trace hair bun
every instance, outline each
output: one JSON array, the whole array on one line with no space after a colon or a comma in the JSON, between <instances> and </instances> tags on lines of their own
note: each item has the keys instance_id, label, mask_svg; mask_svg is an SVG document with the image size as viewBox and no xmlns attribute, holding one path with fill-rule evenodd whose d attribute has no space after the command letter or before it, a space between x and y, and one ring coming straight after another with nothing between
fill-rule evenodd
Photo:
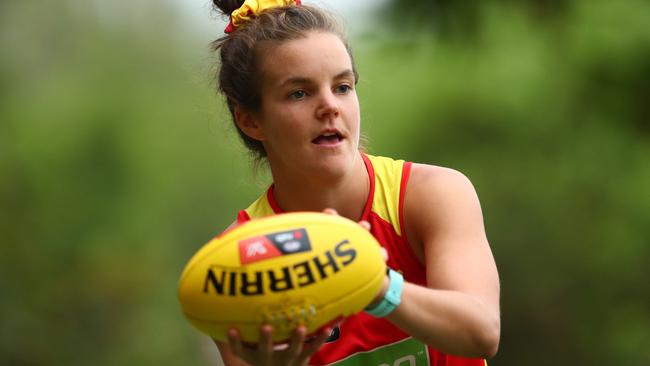
<instances>
[{"instance_id":1,"label":"hair bun","mask_svg":"<svg viewBox=\"0 0 650 366\"><path fill-rule=\"evenodd\" d=\"M244 0L213 0L214 7L224 13L225 15L230 16L231 13L242 6L244 2Z\"/></svg>"}]
</instances>

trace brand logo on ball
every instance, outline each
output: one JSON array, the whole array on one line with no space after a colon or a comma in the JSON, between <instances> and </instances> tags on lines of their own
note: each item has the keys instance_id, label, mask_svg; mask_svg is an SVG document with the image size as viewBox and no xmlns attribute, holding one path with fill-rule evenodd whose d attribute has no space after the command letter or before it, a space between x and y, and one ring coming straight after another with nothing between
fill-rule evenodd
<instances>
[{"instance_id":1,"label":"brand logo on ball","mask_svg":"<svg viewBox=\"0 0 650 366\"><path fill-rule=\"evenodd\" d=\"M263 295L269 292L280 292L310 285L336 274L343 268L351 264L356 258L357 252L349 240L343 240L330 249L309 259L289 265L271 269L254 271L229 267L213 266L207 270L202 293L208 294L212 292L218 295L239 296L246 296ZM246 240L240 242L240 257L243 263L249 263L286 254L309 251L311 248L305 231L301 229L295 231L278 233Z\"/></svg>"},{"instance_id":2,"label":"brand logo on ball","mask_svg":"<svg viewBox=\"0 0 650 366\"><path fill-rule=\"evenodd\" d=\"M241 264L248 264L283 255L311 251L311 245L306 230L301 228L287 231L278 232L246 239L239 242L239 246L240 260Z\"/></svg>"}]
</instances>

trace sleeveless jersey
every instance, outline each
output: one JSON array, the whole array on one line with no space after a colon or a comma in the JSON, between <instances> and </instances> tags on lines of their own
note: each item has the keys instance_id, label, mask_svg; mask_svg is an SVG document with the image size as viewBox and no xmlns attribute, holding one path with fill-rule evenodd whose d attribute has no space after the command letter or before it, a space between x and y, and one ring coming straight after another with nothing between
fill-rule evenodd
<instances>
[{"instance_id":1,"label":"sleeveless jersey","mask_svg":"<svg viewBox=\"0 0 650 366\"><path fill-rule=\"evenodd\" d=\"M481 359L470 359L444 354L411 337L385 319L374 317L364 312L347 318L332 331L328 340L310 360L310 365L363 366L487 366L486 360ZM425 268L415 256L405 235L402 215L404 196L412 163L393 159L362 154L369 178L369 194L361 219L366 220L371 224L371 233L388 252L387 266L402 273L406 281L426 287ZM273 196L273 184L268 190L246 209L239 212L237 219L239 224L252 219L282 213Z\"/></svg>"}]
</instances>

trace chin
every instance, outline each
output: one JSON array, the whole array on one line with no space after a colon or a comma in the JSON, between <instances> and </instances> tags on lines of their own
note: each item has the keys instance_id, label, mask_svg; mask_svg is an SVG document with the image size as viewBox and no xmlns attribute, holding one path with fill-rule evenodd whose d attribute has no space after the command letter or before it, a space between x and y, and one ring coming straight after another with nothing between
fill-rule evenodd
<instances>
[{"instance_id":1,"label":"chin","mask_svg":"<svg viewBox=\"0 0 650 366\"><path fill-rule=\"evenodd\" d=\"M343 177L347 174L350 174L354 167L355 157L353 154L342 154L338 155L321 156L311 165L316 174L322 176L326 179L328 178L337 179Z\"/></svg>"}]
</instances>

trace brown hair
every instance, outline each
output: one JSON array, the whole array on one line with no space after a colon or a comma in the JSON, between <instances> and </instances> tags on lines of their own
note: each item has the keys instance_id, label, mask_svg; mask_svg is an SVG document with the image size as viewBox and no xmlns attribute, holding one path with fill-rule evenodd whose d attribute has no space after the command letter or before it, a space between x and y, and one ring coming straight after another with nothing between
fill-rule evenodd
<instances>
[{"instance_id":1,"label":"brown hair","mask_svg":"<svg viewBox=\"0 0 650 366\"><path fill-rule=\"evenodd\" d=\"M234 122L236 106L252 112L260 111L262 102L261 97L261 84L262 76L259 67L264 54L263 47L273 43L280 43L305 37L309 31L320 31L334 34L338 36L346 47L351 60L356 83L358 75L352 54L340 23L329 13L321 9L310 6L290 6L269 9L264 11L232 32L212 42L212 49L219 52L220 60L220 68L218 72L218 89L225 97ZM243 133L235 123L237 130L245 145L258 162L266 156L266 152L261 142L250 137ZM245 0L213 0L214 6L228 16L242 5Z\"/></svg>"}]
</instances>

